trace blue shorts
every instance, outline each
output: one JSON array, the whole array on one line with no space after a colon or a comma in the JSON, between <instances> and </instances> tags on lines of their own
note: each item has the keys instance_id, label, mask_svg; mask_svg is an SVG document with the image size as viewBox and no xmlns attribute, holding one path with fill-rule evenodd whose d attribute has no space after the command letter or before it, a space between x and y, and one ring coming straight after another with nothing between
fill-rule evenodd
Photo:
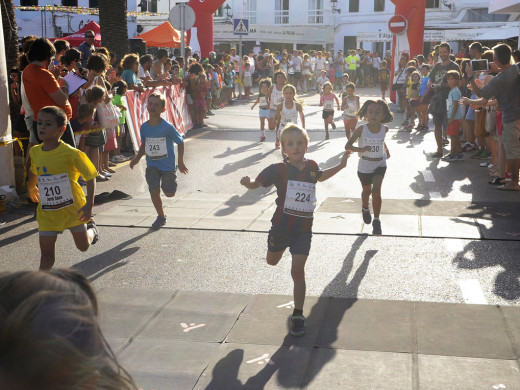
<instances>
[{"instance_id":1,"label":"blue shorts","mask_svg":"<svg viewBox=\"0 0 520 390\"><path fill-rule=\"evenodd\" d=\"M467 120L471 120L475 121L475 110L473 108L469 107L468 108L465 119Z\"/></svg>"},{"instance_id":2,"label":"blue shorts","mask_svg":"<svg viewBox=\"0 0 520 390\"><path fill-rule=\"evenodd\" d=\"M305 232L297 231L299 232L289 231L277 226L272 226L269 232L268 239L268 250L271 252L278 252L283 251L288 247L292 255L303 255L308 256L310 251L312 232L309 231Z\"/></svg>"},{"instance_id":3,"label":"blue shorts","mask_svg":"<svg viewBox=\"0 0 520 390\"><path fill-rule=\"evenodd\" d=\"M272 119L274 119L276 115L276 109L270 109L270 114L269 118Z\"/></svg>"},{"instance_id":4,"label":"blue shorts","mask_svg":"<svg viewBox=\"0 0 520 390\"><path fill-rule=\"evenodd\" d=\"M259 117L262 118L267 118L267 119L271 118L271 110L267 108L267 109L260 108L259 111Z\"/></svg>"}]
</instances>

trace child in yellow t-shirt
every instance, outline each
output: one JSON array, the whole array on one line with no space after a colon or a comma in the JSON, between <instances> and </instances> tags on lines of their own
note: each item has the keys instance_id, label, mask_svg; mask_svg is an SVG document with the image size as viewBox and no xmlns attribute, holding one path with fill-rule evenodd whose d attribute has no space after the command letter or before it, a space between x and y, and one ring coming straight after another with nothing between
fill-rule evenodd
<instances>
[{"instance_id":1,"label":"child in yellow t-shirt","mask_svg":"<svg viewBox=\"0 0 520 390\"><path fill-rule=\"evenodd\" d=\"M55 248L58 234L67 229L71 231L77 248L81 251L85 251L99 239L99 233L92 217L95 188L95 179L98 174L94 166L85 154L61 141L61 137L66 129L67 117L63 110L54 106L46 106L39 111L37 119L37 129L39 138L44 142L30 149L31 162L28 189L28 195L33 201L38 203L37 216L41 254L40 270L50 270L55 263ZM86 181L87 193L87 198L77 180L81 176Z\"/></svg>"}]
</instances>

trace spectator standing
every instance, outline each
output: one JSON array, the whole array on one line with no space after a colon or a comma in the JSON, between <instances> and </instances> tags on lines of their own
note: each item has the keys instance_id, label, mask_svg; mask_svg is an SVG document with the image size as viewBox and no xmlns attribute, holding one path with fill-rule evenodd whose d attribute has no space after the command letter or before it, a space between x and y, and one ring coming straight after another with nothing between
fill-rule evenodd
<instances>
[{"instance_id":1,"label":"spectator standing","mask_svg":"<svg viewBox=\"0 0 520 390\"><path fill-rule=\"evenodd\" d=\"M505 44L500 44L493 47L494 59L491 69L494 72L499 71L498 75L492 79L481 89L475 81L475 74L468 64L466 71L473 89L477 95L483 97L482 103L486 104L490 99L494 96L498 102L499 107L502 112L502 138L506 153L507 162L511 171L511 182L497 187L498 190L516 191L520 191L519 180L520 158L520 78L518 66L511 64L512 52L511 48ZM468 104L469 98L462 99L463 104Z\"/></svg>"},{"instance_id":2,"label":"spectator standing","mask_svg":"<svg viewBox=\"0 0 520 390\"><path fill-rule=\"evenodd\" d=\"M439 55L441 62L436 64L431 71L429 76L430 78L426 94L427 94L433 85L434 94L431 100L430 106L430 110L432 114L435 128L435 138L437 145L437 151L431 157L439 158L443 157L443 152L442 147L443 143L442 135L443 127L446 128L448 120L446 102L450 89L448 85L446 76L448 71L454 70L460 73L459 67L455 62L451 61L449 57L451 51L451 47L448 42L443 42L439 48Z\"/></svg>"},{"instance_id":3,"label":"spectator standing","mask_svg":"<svg viewBox=\"0 0 520 390\"><path fill-rule=\"evenodd\" d=\"M85 32L85 40L78 48L81 53L82 53L81 58L82 66L85 67L89 58L95 50L94 42L95 38L95 34L93 30L89 30Z\"/></svg>"}]
</instances>

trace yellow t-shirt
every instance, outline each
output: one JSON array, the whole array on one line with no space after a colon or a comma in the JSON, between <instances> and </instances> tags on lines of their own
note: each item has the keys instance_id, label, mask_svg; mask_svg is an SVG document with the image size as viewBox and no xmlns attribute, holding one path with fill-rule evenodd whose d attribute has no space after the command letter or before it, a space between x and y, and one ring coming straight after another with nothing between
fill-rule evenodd
<instances>
[{"instance_id":1,"label":"yellow t-shirt","mask_svg":"<svg viewBox=\"0 0 520 390\"><path fill-rule=\"evenodd\" d=\"M86 203L86 198L81 187L77 182L80 175L87 181L97 178L98 172L87 156L82 152L61 141L59 146L51 151L42 151L42 144L30 148L31 165L30 170L38 176L38 185L40 193L40 201L37 211L38 231L61 231L84 223L78 219L78 212Z\"/></svg>"}]
</instances>

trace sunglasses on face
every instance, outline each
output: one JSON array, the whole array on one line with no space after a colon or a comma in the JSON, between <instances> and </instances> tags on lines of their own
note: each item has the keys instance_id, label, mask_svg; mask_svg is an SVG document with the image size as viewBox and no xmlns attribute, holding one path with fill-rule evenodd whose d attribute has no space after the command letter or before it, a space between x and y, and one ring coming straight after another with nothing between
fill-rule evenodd
<instances>
[{"instance_id":1,"label":"sunglasses on face","mask_svg":"<svg viewBox=\"0 0 520 390\"><path fill-rule=\"evenodd\" d=\"M94 36L88 35L90 36L86 36L86 38L96 38Z\"/></svg>"}]
</instances>

